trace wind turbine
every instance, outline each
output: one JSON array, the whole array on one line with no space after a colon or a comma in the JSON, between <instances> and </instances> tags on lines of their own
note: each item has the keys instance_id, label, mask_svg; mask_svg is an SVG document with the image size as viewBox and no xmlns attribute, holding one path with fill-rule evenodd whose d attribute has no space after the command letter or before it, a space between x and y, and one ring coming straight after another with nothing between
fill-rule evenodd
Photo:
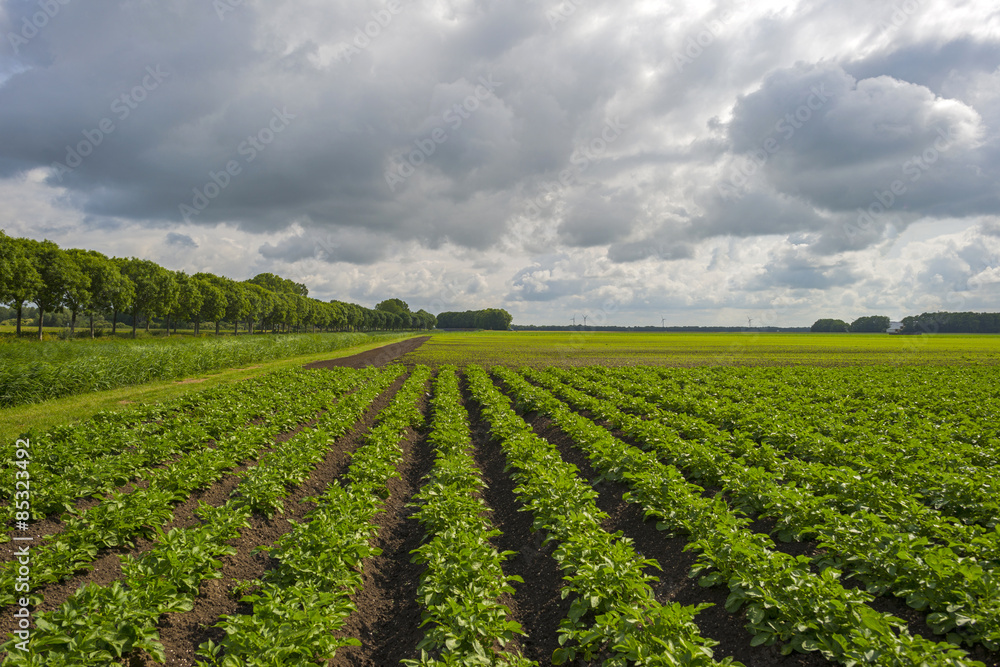
<instances>
[{"instance_id":1,"label":"wind turbine","mask_svg":"<svg viewBox=\"0 0 1000 667\"><path fill-rule=\"evenodd\" d=\"M753 327L753 323L752 318L748 316L748 328L752 329Z\"/></svg>"},{"instance_id":2,"label":"wind turbine","mask_svg":"<svg viewBox=\"0 0 1000 667\"><path fill-rule=\"evenodd\" d=\"M587 316L588 315L584 315L583 318L584 322L584 326L586 326Z\"/></svg>"},{"instance_id":3,"label":"wind turbine","mask_svg":"<svg viewBox=\"0 0 1000 667\"><path fill-rule=\"evenodd\" d=\"M665 328L665 318L661 318L661 328Z\"/></svg>"},{"instance_id":4,"label":"wind turbine","mask_svg":"<svg viewBox=\"0 0 1000 667\"><path fill-rule=\"evenodd\" d=\"M576 325L576 321L575 314L572 319L572 321L575 328Z\"/></svg>"}]
</instances>

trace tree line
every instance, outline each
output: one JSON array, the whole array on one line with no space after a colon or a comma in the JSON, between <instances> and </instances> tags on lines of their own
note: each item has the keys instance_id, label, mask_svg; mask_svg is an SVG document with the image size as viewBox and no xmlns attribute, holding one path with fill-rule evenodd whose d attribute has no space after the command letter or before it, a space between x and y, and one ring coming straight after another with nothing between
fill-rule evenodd
<instances>
[{"instance_id":1,"label":"tree line","mask_svg":"<svg viewBox=\"0 0 1000 667\"><path fill-rule=\"evenodd\" d=\"M863 316L850 323L837 319L820 319L813 324L810 331L815 332L826 332L875 333L885 333L892 323L888 316Z\"/></svg>"},{"instance_id":2,"label":"tree line","mask_svg":"<svg viewBox=\"0 0 1000 667\"><path fill-rule=\"evenodd\" d=\"M422 310L412 314L405 302L395 299L380 303L375 309L335 300L326 302L308 297L307 286L266 272L242 282L209 273L188 273L168 270L147 259L108 257L93 250L63 249L53 242L11 237L0 229L0 304L8 304L16 313L16 332L20 336L24 305L31 303L38 308L38 336L41 341L45 314L70 311L70 336L74 334L78 317L88 317L93 338L95 316L110 318L114 335L121 315L130 316L133 338L142 319L148 332L151 319L165 320L167 330L181 322L193 323L196 336L203 322L214 323L216 335L225 321L238 333L241 323L247 332L356 331L426 329L435 327L435 316Z\"/></svg>"},{"instance_id":3,"label":"tree line","mask_svg":"<svg viewBox=\"0 0 1000 667\"><path fill-rule=\"evenodd\" d=\"M905 334L936 333L1000 333L1000 313L952 312L935 312L905 317L901 321L902 327L898 333ZM888 316L865 316L857 319L850 324L838 319L819 319L812 326L810 331L819 332L883 333L892 325Z\"/></svg>"},{"instance_id":4,"label":"tree line","mask_svg":"<svg viewBox=\"0 0 1000 667\"><path fill-rule=\"evenodd\" d=\"M481 310L457 312L443 312L437 316L437 327L443 329L477 329L505 331L509 329L513 318L510 313L503 309L489 308Z\"/></svg>"}]
</instances>

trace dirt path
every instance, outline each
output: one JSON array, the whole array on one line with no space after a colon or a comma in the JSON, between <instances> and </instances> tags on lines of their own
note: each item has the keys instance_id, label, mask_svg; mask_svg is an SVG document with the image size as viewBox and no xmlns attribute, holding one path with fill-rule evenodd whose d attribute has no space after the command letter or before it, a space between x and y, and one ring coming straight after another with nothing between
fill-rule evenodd
<instances>
[{"instance_id":1,"label":"dirt path","mask_svg":"<svg viewBox=\"0 0 1000 667\"><path fill-rule=\"evenodd\" d=\"M382 366L390 364L404 355L417 349L431 337L423 336L402 341L345 357L323 361L313 362L304 366L305 369L347 367L358 369L373 366Z\"/></svg>"}]
</instances>

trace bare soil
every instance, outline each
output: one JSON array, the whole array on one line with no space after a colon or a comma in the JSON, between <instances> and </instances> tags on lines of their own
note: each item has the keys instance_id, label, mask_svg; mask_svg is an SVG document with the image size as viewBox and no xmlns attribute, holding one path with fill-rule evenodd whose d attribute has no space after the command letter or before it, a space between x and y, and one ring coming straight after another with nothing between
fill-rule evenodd
<instances>
[{"instance_id":1,"label":"bare soil","mask_svg":"<svg viewBox=\"0 0 1000 667\"><path fill-rule=\"evenodd\" d=\"M305 365L305 369L345 367L358 369L370 366L382 366L390 364L404 355L417 349L431 337L423 335L422 337L412 338L349 356L330 360L313 362Z\"/></svg>"}]
</instances>

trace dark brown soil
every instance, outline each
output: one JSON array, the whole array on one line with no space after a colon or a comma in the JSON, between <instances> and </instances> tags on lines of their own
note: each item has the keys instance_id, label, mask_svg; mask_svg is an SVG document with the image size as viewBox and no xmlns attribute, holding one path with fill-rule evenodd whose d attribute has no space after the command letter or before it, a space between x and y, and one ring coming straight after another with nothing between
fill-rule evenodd
<instances>
[{"instance_id":1,"label":"dark brown soil","mask_svg":"<svg viewBox=\"0 0 1000 667\"><path fill-rule=\"evenodd\" d=\"M345 367L358 369L370 366L382 366L390 364L404 355L417 349L431 337L423 336L401 341L353 355L336 359L314 362L304 365L305 369Z\"/></svg>"},{"instance_id":2,"label":"dark brown soil","mask_svg":"<svg viewBox=\"0 0 1000 667\"><path fill-rule=\"evenodd\" d=\"M419 658L417 646L423 637L421 626L421 608L417 600L417 590L424 567L411 562L410 552L420 546L424 534L419 522L410 518L414 510L408 507L433 463L433 453L424 436L411 430L401 444L404 454L398 469L401 476L388 482L389 497L383 506L385 511L376 516L374 522L379 527L375 544L383 553L363 561L363 588L352 598L358 609L347 620L337 636L358 638L363 644L359 647L347 647L340 649L331 664L335 666L368 667L381 667L385 665L398 665L401 660ZM421 401L420 410L426 414L427 400L426 394Z\"/></svg>"},{"instance_id":3,"label":"dark brown soil","mask_svg":"<svg viewBox=\"0 0 1000 667\"><path fill-rule=\"evenodd\" d=\"M505 601L511 609L511 619L520 623L527 635L520 640L522 655L543 665L550 664L551 655L559 646L557 641L559 624L569 611L571 599L561 599L563 575L551 555L557 545L553 542L543 546L544 533L532 531L532 518L517 499L513 491L515 485L510 475L505 470L506 458L499 444L490 439L487 423L481 418L477 403L467 399L466 404L470 413L475 462L482 472L486 486L483 493L484 499L493 511L491 518L494 526L503 533L495 539L494 547L499 551L512 551L516 553L505 563L503 569L506 576L520 576L524 583L513 583L514 597Z\"/></svg>"},{"instance_id":4,"label":"dark brown soil","mask_svg":"<svg viewBox=\"0 0 1000 667\"><path fill-rule=\"evenodd\" d=\"M703 636L719 642L713 649L716 659L731 657L750 667L762 666L817 666L830 664L818 654L794 654L782 657L779 644L769 647L750 647L751 635L744 628L746 621L742 613L731 614L724 609L729 590L723 586L704 588L688 575L696 560L696 554L682 549L688 541L686 537L669 537L656 529L654 520L645 521L642 509L636 504L624 502L623 495L629 489L626 485L606 480L593 484L600 477L584 454L573 445L573 441L548 418L532 414L526 416L534 431L557 447L564 459L578 467L582 478L592 483L599 496L597 506L609 516L603 527L610 532L622 531L624 536L633 540L636 551L644 557L655 559L662 569L648 568L648 573L660 579L651 585L660 603L675 602L686 606L707 603L715 605L698 614L695 620Z\"/></svg>"}]
</instances>

